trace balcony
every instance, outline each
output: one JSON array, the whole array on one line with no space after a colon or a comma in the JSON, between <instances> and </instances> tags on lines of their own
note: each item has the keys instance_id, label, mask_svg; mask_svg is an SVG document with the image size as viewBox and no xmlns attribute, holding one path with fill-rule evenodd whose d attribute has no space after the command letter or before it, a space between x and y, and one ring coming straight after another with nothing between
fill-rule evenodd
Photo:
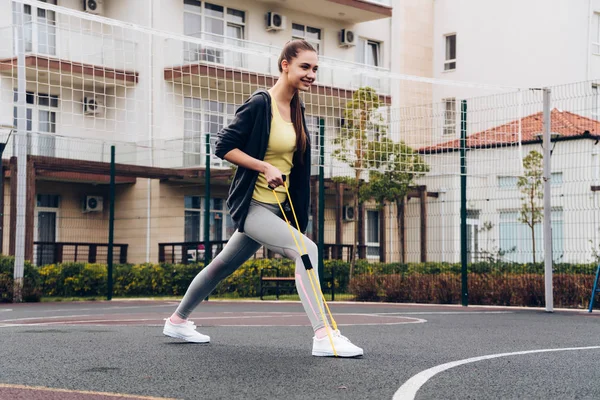
<instances>
[{"instance_id":1,"label":"balcony","mask_svg":"<svg viewBox=\"0 0 600 400\"><path fill-rule=\"evenodd\" d=\"M117 38L113 35L89 30L76 29L45 23L28 23L24 25L25 33L25 57L26 79L30 82L44 82L51 84L72 87L90 85L134 87L138 82L138 72L135 71L137 44L132 41ZM12 25L0 29L0 74L17 78L17 64L16 43Z\"/></svg>"},{"instance_id":2,"label":"balcony","mask_svg":"<svg viewBox=\"0 0 600 400\"><path fill-rule=\"evenodd\" d=\"M174 83L187 85L211 91L226 91L233 94L247 94L253 90L251 87L267 87L273 85L279 75L277 63L281 48L261 43L229 38L202 32L195 37L165 38L164 57L172 64L164 69L164 79ZM329 97L327 104L339 107L343 101L352 97L352 92L363 86L371 86L381 94L383 103L390 103L390 71L384 68L374 67L349 61L319 56L319 71L317 75L317 84L313 86L310 96ZM316 98L308 103L323 104L324 99Z\"/></svg>"},{"instance_id":3,"label":"balcony","mask_svg":"<svg viewBox=\"0 0 600 400\"><path fill-rule=\"evenodd\" d=\"M321 17L329 18L350 23L358 23L376 20L384 18L388 18L392 16L392 9L391 0L305 0L300 2L296 1L290 1L282 4L288 9L298 11L304 13L313 11ZM258 0L267 3L272 3L272 0Z\"/></svg>"}]
</instances>

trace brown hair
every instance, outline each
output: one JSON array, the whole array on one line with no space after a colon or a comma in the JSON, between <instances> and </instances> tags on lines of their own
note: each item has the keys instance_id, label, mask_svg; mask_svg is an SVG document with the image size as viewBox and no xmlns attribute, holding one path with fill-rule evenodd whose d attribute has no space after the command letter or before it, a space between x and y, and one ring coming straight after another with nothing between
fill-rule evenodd
<instances>
[{"instance_id":1,"label":"brown hair","mask_svg":"<svg viewBox=\"0 0 600 400\"><path fill-rule=\"evenodd\" d=\"M306 149L307 143L307 136L303 126L302 111L299 94L297 90L290 103L290 110L291 118L296 134L296 148L302 152L303 154ZM285 45L278 60L279 73L283 72L282 61L285 60L289 63L302 51L311 51L316 52L315 48L305 40L299 39L288 41Z\"/></svg>"}]
</instances>

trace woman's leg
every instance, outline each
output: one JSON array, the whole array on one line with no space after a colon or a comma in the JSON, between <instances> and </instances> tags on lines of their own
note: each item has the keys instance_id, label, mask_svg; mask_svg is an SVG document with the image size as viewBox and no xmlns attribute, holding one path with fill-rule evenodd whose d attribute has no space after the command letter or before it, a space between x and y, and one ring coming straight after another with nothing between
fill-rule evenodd
<instances>
[{"instance_id":1,"label":"woman's leg","mask_svg":"<svg viewBox=\"0 0 600 400\"><path fill-rule=\"evenodd\" d=\"M262 245L243 233L236 231L229 240L221 252L214 258L212 262L197 275L191 283L186 292L173 317L177 317L186 320L192 312L202 300L206 298L219 282L231 274L257 251ZM174 323L181 322L175 318L172 318Z\"/></svg>"},{"instance_id":2,"label":"woman's leg","mask_svg":"<svg viewBox=\"0 0 600 400\"><path fill-rule=\"evenodd\" d=\"M302 234L306 250L316 274L312 274L312 284L301 257L305 250L299 233L296 229L292 228L302 252L299 253L287 223L280 218L281 212L277 204L269 204L259 203L252 201L245 223L245 234L269 249L291 259L296 261L295 273L297 290L304 308L315 331L325 327L325 323L320 310L324 312L320 285L317 272L318 262L318 250L316 244Z\"/></svg>"}]
</instances>

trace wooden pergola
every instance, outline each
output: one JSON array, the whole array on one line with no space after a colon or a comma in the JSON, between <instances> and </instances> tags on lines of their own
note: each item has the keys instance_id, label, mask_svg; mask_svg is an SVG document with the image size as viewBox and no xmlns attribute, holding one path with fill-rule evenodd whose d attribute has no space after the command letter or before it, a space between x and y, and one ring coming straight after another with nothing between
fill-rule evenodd
<instances>
[{"instance_id":1,"label":"wooden pergola","mask_svg":"<svg viewBox=\"0 0 600 400\"><path fill-rule=\"evenodd\" d=\"M25 259L33 260L34 214L36 202L36 179L60 180L64 182L81 183L110 184L110 163L104 162L86 161L62 158L28 155L27 160L27 177L25 219ZM176 180L203 183L206 178L205 168L186 169L162 168L122 164L115 164L115 184L134 184L137 178L146 178L164 180ZM13 157L9 160L2 160L4 175L1 183L4 184L4 177L10 177L10 217L9 226L10 232L16 232L17 196L17 158ZM0 231L4 230L5 223L4 212L4 196L0 196ZM211 178L222 180L230 176L230 171L211 171ZM10 235L9 248L9 255L15 255L16 235ZM2 234L0 235L0 250L3 246Z\"/></svg>"},{"instance_id":2,"label":"wooden pergola","mask_svg":"<svg viewBox=\"0 0 600 400\"><path fill-rule=\"evenodd\" d=\"M420 208L420 256L421 262L427 262L427 228L428 224L427 209L427 197L436 198L440 197L438 192L428 192L425 185L411 187L406 197L406 201L415 198L419 200ZM336 243L340 244L344 242L343 233L343 209L345 204L344 197L344 193L353 190L343 183L335 182L330 178L325 180L325 188L328 189L334 188L336 195L336 226L335 239ZM365 207L361 204L356 221L358 225L359 233L358 253L359 258L366 258L366 247L364 222L365 218ZM380 237L380 259L383 263L387 250L387 232L386 219L382 216L380 219L379 229ZM405 214L403 208L400 217L400 226L398 227L400 238L401 252L401 260L406 260L406 255ZM311 191L312 197L312 204L318 204L319 192L318 177L313 177L311 182L313 187ZM312 211L313 222L318 220L318 208L313 206ZM318 224L313 224L313 231L314 238L318 237ZM335 254L339 258L341 254Z\"/></svg>"}]
</instances>

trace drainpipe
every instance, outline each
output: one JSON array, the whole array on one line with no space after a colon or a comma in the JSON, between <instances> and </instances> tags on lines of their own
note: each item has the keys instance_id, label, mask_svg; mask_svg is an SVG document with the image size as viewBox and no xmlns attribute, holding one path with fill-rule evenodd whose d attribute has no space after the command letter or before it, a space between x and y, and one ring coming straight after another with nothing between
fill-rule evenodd
<instances>
[{"instance_id":1,"label":"drainpipe","mask_svg":"<svg viewBox=\"0 0 600 400\"><path fill-rule=\"evenodd\" d=\"M593 9L593 4L592 0L588 0L588 38L586 52L586 80L590 80L590 73L591 65L590 67L591 57L590 58L592 38L591 25L593 22L593 18L594 14Z\"/></svg>"},{"instance_id":2,"label":"drainpipe","mask_svg":"<svg viewBox=\"0 0 600 400\"><path fill-rule=\"evenodd\" d=\"M600 158L599 156L600 152L598 147L596 142L596 144L592 151L592 164L594 172L593 180L595 185L599 185L600 175ZM599 207L598 196L598 192L592 192L594 205L593 219L594 233L594 244L593 242L594 249L598 249L598 229L595 228L598 226L598 211Z\"/></svg>"},{"instance_id":3,"label":"drainpipe","mask_svg":"<svg viewBox=\"0 0 600 400\"><path fill-rule=\"evenodd\" d=\"M442 245L441 252L441 262L446 262L445 256L446 252L445 243L445 217L446 219L445 211L445 207L447 188L441 188L438 190L439 196L441 203L441 241Z\"/></svg>"},{"instance_id":4,"label":"drainpipe","mask_svg":"<svg viewBox=\"0 0 600 400\"><path fill-rule=\"evenodd\" d=\"M149 110L149 131L150 161L150 165L154 168L154 146L153 137L154 115L153 111L154 101L153 85L154 81L153 65L154 61L153 56L153 35L148 35L150 36L148 52L149 62L149 102L148 106ZM152 179L147 179L147 217L146 262L150 262L151 248L151 213ZM149 28L153 29L153 16L154 0L151 0L149 10Z\"/></svg>"}]
</instances>

